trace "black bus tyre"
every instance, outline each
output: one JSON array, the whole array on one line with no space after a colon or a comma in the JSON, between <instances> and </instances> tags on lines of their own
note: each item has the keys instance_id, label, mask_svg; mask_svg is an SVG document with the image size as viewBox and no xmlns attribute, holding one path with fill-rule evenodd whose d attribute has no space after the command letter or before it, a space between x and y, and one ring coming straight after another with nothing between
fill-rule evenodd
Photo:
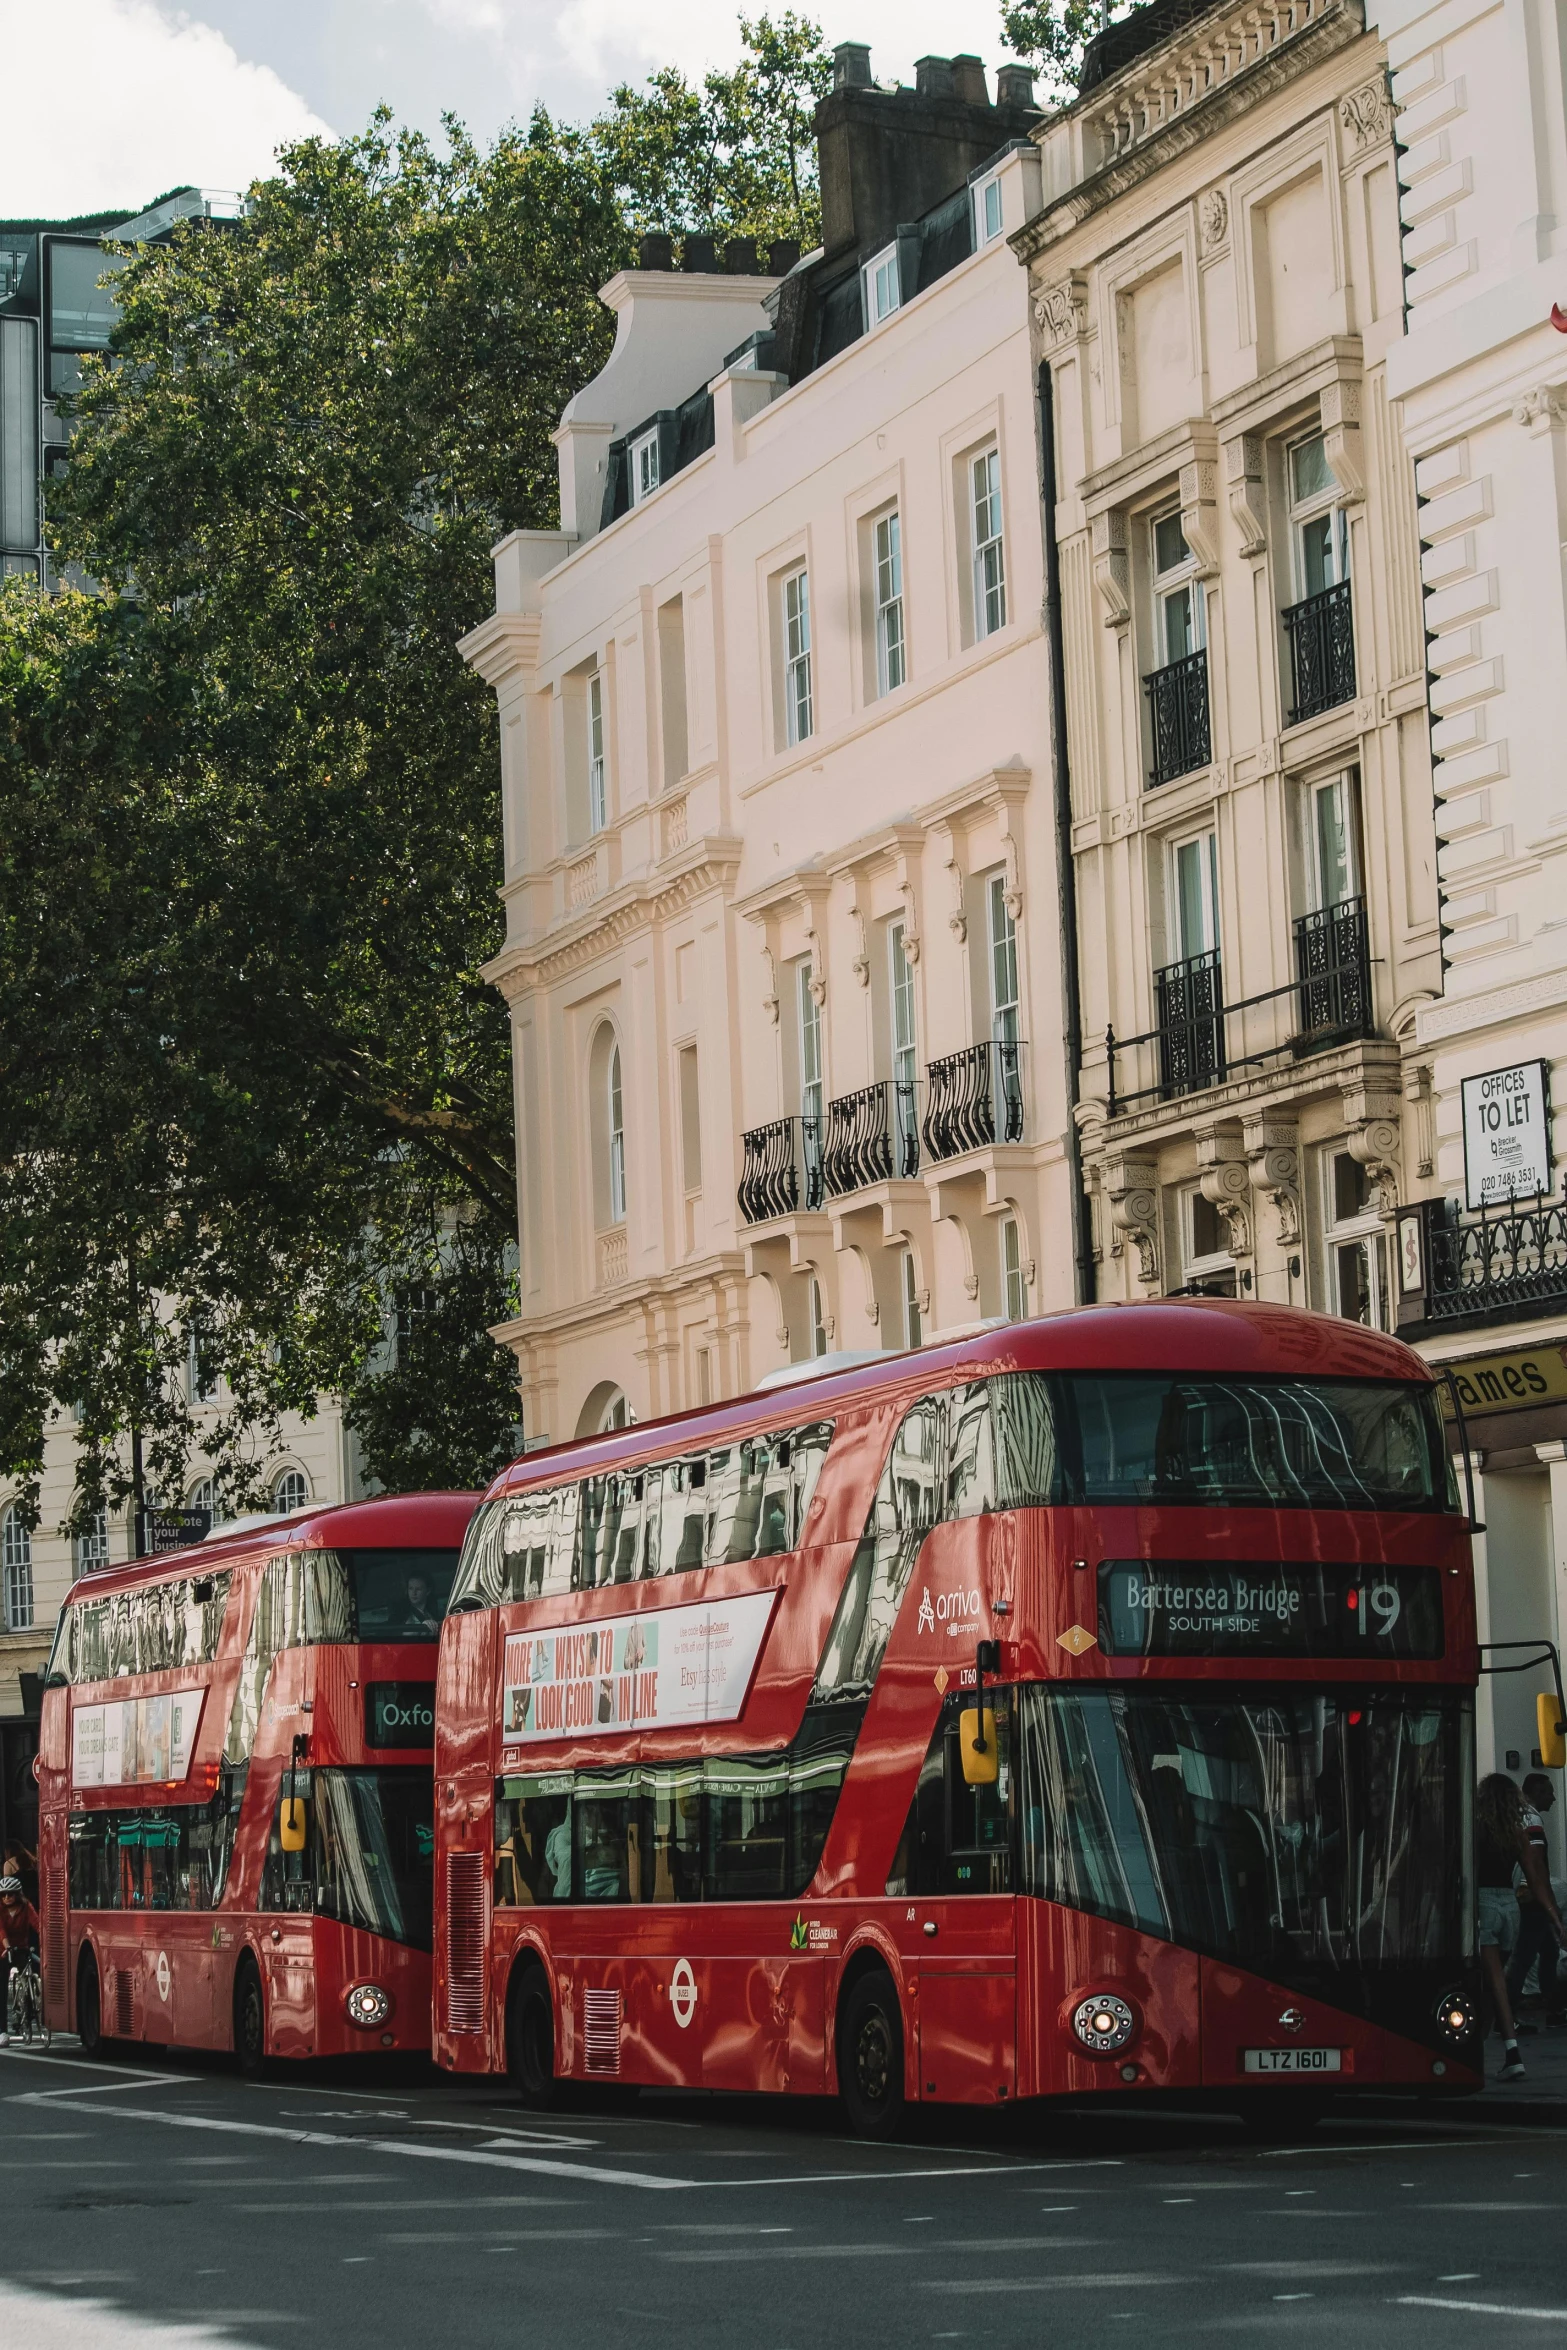
<instances>
[{"instance_id":1,"label":"black bus tyre","mask_svg":"<svg viewBox=\"0 0 1567 2350\"><path fill-rule=\"evenodd\" d=\"M837 2036L837 2066L840 2097L856 2136L884 2140L896 2134L904 2112L904 2057L900 2010L894 1984L880 1967L861 1975L850 1988L840 2009Z\"/></svg>"},{"instance_id":2,"label":"black bus tyre","mask_svg":"<svg viewBox=\"0 0 1567 2350\"><path fill-rule=\"evenodd\" d=\"M83 2054L90 2058L101 2057L106 2051L106 2044L102 2033L100 1976L96 1959L90 1945L82 1949L78 1967L76 1997L77 2030Z\"/></svg>"},{"instance_id":3,"label":"black bus tyre","mask_svg":"<svg viewBox=\"0 0 1567 2350\"><path fill-rule=\"evenodd\" d=\"M506 2027L507 2070L512 2089L523 2107L536 2111L547 2111L556 2105L560 2085L554 2071L554 2020L549 1984L542 1965L533 1961L524 1963L514 1974L508 1993Z\"/></svg>"},{"instance_id":4,"label":"black bus tyre","mask_svg":"<svg viewBox=\"0 0 1567 2350\"><path fill-rule=\"evenodd\" d=\"M236 1971L233 2000L233 2045L240 2072L249 2080L263 2079L267 2070L265 2001L260 1972L252 1955L247 1952L241 1959Z\"/></svg>"}]
</instances>

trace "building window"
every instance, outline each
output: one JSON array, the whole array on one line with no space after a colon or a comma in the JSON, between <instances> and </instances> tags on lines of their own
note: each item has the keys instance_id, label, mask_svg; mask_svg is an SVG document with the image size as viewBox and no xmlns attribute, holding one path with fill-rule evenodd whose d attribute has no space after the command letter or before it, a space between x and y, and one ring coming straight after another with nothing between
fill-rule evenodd
<instances>
[{"instance_id":1,"label":"building window","mask_svg":"<svg viewBox=\"0 0 1567 2350\"><path fill-rule=\"evenodd\" d=\"M0 1572L3 1576L4 1628L10 1632L30 1631L34 1621L31 1534L13 1503L0 1518Z\"/></svg>"},{"instance_id":2,"label":"building window","mask_svg":"<svg viewBox=\"0 0 1567 2350\"><path fill-rule=\"evenodd\" d=\"M211 1364L211 1336L197 1323L188 1328L186 1375L188 1402L195 1405L211 1400L217 1393L217 1375Z\"/></svg>"},{"instance_id":3,"label":"building window","mask_svg":"<svg viewBox=\"0 0 1567 2350\"><path fill-rule=\"evenodd\" d=\"M791 747L809 738L813 731L810 611L808 573L802 568L788 575L783 584L783 604L786 740Z\"/></svg>"},{"instance_id":4,"label":"building window","mask_svg":"<svg viewBox=\"0 0 1567 2350\"><path fill-rule=\"evenodd\" d=\"M818 1278L812 1274L808 1283L808 1293L810 1328L810 1354L814 1358L824 1357L828 1351L828 1336L822 1291Z\"/></svg>"},{"instance_id":5,"label":"building window","mask_svg":"<svg viewBox=\"0 0 1567 2350\"><path fill-rule=\"evenodd\" d=\"M75 1567L78 1575L90 1573L106 1567L109 1562L109 1543L106 1511L99 1510L86 1530L75 1537Z\"/></svg>"},{"instance_id":6,"label":"building window","mask_svg":"<svg viewBox=\"0 0 1567 2350\"><path fill-rule=\"evenodd\" d=\"M1324 1229L1329 1311L1375 1329L1390 1329L1390 1290L1386 1231L1364 1166L1346 1150L1332 1150L1324 1155Z\"/></svg>"},{"instance_id":7,"label":"building window","mask_svg":"<svg viewBox=\"0 0 1567 2350\"><path fill-rule=\"evenodd\" d=\"M217 1493L214 1479L209 1476L197 1481L186 1495L186 1506L191 1509L206 1510L210 1522L215 1523L218 1516Z\"/></svg>"},{"instance_id":8,"label":"building window","mask_svg":"<svg viewBox=\"0 0 1567 2350\"><path fill-rule=\"evenodd\" d=\"M633 506L638 506L660 486L659 434L656 426L632 442L629 452L631 496Z\"/></svg>"},{"instance_id":9,"label":"building window","mask_svg":"<svg viewBox=\"0 0 1567 2350\"><path fill-rule=\"evenodd\" d=\"M610 1393L604 1404L599 1417L598 1432L608 1433L623 1429L634 1424L634 1415L623 1392L617 1388Z\"/></svg>"},{"instance_id":10,"label":"building window","mask_svg":"<svg viewBox=\"0 0 1567 2350\"><path fill-rule=\"evenodd\" d=\"M800 1082L800 1106L808 1160L821 1147L824 1106L824 1089L820 1008L812 983L812 967L808 958L798 963L796 977Z\"/></svg>"},{"instance_id":11,"label":"building window","mask_svg":"<svg viewBox=\"0 0 1567 2350\"><path fill-rule=\"evenodd\" d=\"M621 1053L617 1042L610 1051L607 1075L607 1111L609 1208L611 1224L623 1223L626 1212L625 1146L623 1111Z\"/></svg>"},{"instance_id":12,"label":"building window","mask_svg":"<svg viewBox=\"0 0 1567 2350\"><path fill-rule=\"evenodd\" d=\"M1324 437L1319 433L1290 447L1287 458L1292 534L1295 555L1297 596L1305 600L1341 583L1348 578L1347 518L1339 500L1339 485L1328 460Z\"/></svg>"},{"instance_id":13,"label":"building window","mask_svg":"<svg viewBox=\"0 0 1567 2350\"><path fill-rule=\"evenodd\" d=\"M1181 1236L1181 1258L1185 1291L1190 1293L1232 1297L1236 1295L1236 1275L1223 1217L1198 1187L1194 1187L1180 1194Z\"/></svg>"},{"instance_id":14,"label":"building window","mask_svg":"<svg viewBox=\"0 0 1567 2350\"><path fill-rule=\"evenodd\" d=\"M984 639L1002 629L1006 622L1006 593L998 450L993 447L970 460L970 479L973 549L974 629L976 639Z\"/></svg>"},{"instance_id":15,"label":"building window","mask_svg":"<svg viewBox=\"0 0 1567 2350\"><path fill-rule=\"evenodd\" d=\"M1155 518L1151 526L1152 561L1158 657L1165 666L1187 659L1205 646L1205 597L1195 574L1195 559L1185 539L1178 510Z\"/></svg>"},{"instance_id":16,"label":"building window","mask_svg":"<svg viewBox=\"0 0 1567 2350\"><path fill-rule=\"evenodd\" d=\"M897 245L893 242L862 266L862 281L866 329L873 330L902 305Z\"/></svg>"},{"instance_id":17,"label":"building window","mask_svg":"<svg viewBox=\"0 0 1567 2350\"><path fill-rule=\"evenodd\" d=\"M1019 998L1016 924L1008 900L1005 874L997 873L989 879L987 895L992 1005L992 1035L997 1044L1016 1045L1019 1033Z\"/></svg>"},{"instance_id":18,"label":"building window","mask_svg":"<svg viewBox=\"0 0 1567 2350\"><path fill-rule=\"evenodd\" d=\"M292 1513L307 1507L310 1497L309 1482L304 1472L296 1467L282 1472L275 1481L272 1491L272 1507L278 1513Z\"/></svg>"},{"instance_id":19,"label":"building window","mask_svg":"<svg viewBox=\"0 0 1567 2350\"><path fill-rule=\"evenodd\" d=\"M680 1112L683 1189L688 1197L701 1192L702 1182L698 1047L691 1045L680 1048L678 1055L678 1083Z\"/></svg>"},{"instance_id":20,"label":"building window","mask_svg":"<svg viewBox=\"0 0 1567 2350\"><path fill-rule=\"evenodd\" d=\"M889 999L891 1021L894 1142L893 1177L905 1180L917 1172L919 1158L916 1090L917 1052L916 1017L913 969L908 957L904 922L898 921L888 925Z\"/></svg>"},{"instance_id":21,"label":"building window","mask_svg":"<svg viewBox=\"0 0 1567 2350\"><path fill-rule=\"evenodd\" d=\"M1015 1322L1026 1318L1026 1297L1019 1227L1015 1217L1007 1216L1001 1220L1000 1240L1003 1310L1008 1321Z\"/></svg>"},{"instance_id":22,"label":"building window","mask_svg":"<svg viewBox=\"0 0 1567 2350\"><path fill-rule=\"evenodd\" d=\"M906 675L900 517L896 507L876 520L874 532L877 695L883 696L903 685Z\"/></svg>"},{"instance_id":23,"label":"building window","mask_svg":"<svg viewBox=\"0 0 1567 2350\"><path fill-rule=\"evenodd\" d=\"M596 669L587 680L588 815L590 833L600 833L607 821L607 809L602 674Z\"/></svg>"},{"instance_id":24,"label":"building window","mask_svg":"<svg viewBox=\"0 0 1567 2350\"><path fill-rule=\"evenodd\" d=\"M992 174L973 186L974 230L976 250L990 244L1002 233L1003 223L1002 189L998 174Z\"/></svg>"},{"instance_id":25,"label":"building window","mask_svg":"<svg viewBox=\"0 0 1567 2350\"><path fill-rule=\"evenodd\" d=\"M904 1345L912 1350L922 1344L922 1327L917 1272L912 1250L905 1248L901 1253L901 1292L904 1332Z\"/></svg>"},{"instance_id":26,"label":"building window","mask_svg":"<svg viewBox=\"0 0 1567 2350\"><path fill-rule=\"evenodd\" d=\"M1307 855L1309 889L1312 907L1319 910L1341 905L1360 894L1354 776L1350 772L1310 787L1308 794Z\"/></svg>"},{"instance_id":27,"label":"building window","mask_svg":"<svg viewBox=\"0 0 1567 2350\"><path fill-rule=\"evenodd\" d=\"M1216 951L1219 942L1217 909L1216 834L1210 830L1173 844L1171 851L1171 871L1173 927L1177 960L1184 961Z\"/></svg>"}]
</instances>

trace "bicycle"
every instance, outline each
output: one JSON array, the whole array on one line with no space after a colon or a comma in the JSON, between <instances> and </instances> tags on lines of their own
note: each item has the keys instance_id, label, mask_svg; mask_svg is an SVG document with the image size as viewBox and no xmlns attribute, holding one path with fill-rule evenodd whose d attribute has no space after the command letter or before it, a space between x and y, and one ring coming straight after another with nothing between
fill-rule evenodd
<instances>
[{"instance_id":1,"label":"bicycle","mask_svg":"<svg viewBox=\"0 0 1567 2350\"><path fill-rule=\"evenodd\" d=\"M46 2051L51 2042L51 2032L44 2015L41 1963L38 1952L30 1950L20 1962L13 1964L8 1990L7 2007L7 2028L12 2041L30 2044L36 2039Z\"/></svg>"}]
</instances>

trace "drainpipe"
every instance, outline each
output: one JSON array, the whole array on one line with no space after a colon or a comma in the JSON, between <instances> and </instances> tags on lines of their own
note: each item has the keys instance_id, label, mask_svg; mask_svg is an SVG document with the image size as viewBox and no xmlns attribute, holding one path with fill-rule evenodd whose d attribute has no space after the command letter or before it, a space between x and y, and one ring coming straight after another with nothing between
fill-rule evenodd
<instances>
[{"instance_id":1,"label":"drainpipe","mask_svg":"<svg viewBox=\"0 0 1567 2350\"><path fill-rule=\"evenodd\" d=\"M1057 494L1052 374L1048 359L1039 365L1037 418L1045 571L1044 619L1050 670L1051 734L1062 997L1065 1019L1066 1137L1071 1199L1075 1303L1093 1303L1096 1284L1088 1203L1083 1187L1080 1137L1075 1112L1079 1098L1082 1033L1068 739L1067 730L1059 549L1056 528Z\"/></svg>"}]
</instances>

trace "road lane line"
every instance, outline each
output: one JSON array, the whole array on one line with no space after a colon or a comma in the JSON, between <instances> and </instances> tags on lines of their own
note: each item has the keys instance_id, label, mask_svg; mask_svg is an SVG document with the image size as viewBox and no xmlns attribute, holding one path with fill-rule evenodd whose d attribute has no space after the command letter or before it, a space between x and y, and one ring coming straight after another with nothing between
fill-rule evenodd
<instances>
[{"instance_id":1,"label":"road lane line","mask_svg":"<svg viewBox=\"0 0 1567 2350\"><path fill-rule=\"evenodd\" d=\"M102 2060L35 2054L12 2047L0 2050L0 2058L11 2062L69 2066L102 2075L106 2070L116 2073L122 2080L129 2079L170 2086L187 2084L199 2076L172 2074L106 2063ZM118 2083L101 2083L98 2088L65 2088L55 2091L33 2093L26 2101L36 2103L38 2096L71 2097L112 2092Z\"/></svg>"},{"instance_id":2,"label":"road lane line","mask_svg":"<svg viewBox=\"0 0 1567 2350\"><path fill-rule=\"evenodd\" d=\"M1079 2288L1086 2289L1184 2285L1194 2284L1201 2280L1164 2272L1099 2272L1078 2274L1054 2273L1046 2277L1014 2280L979 2279L937 2280L923 2286L923 2290L968 2296L979 2293L993 2294L1030 2292L1047 2293L1060 2289Z\"/></svg>"},{"instance_id":3,"label":"road lane line","mask_svg":"<svg viewBox=\"0 0 1567 2350\"><path fill-rule=\"evenodd\" d=\"M956 2177L987 2177L1008 2173L1030 2173L1067 2167L1053 2164L1019 2163L896 2169L883 2171L831 2172L760 2178L712 2179L685 2183L707 2190L805 2185L824 2183L898 2183L905 2180Z\"/></svg>"},{"instance_id":4,"label":"road lane line","mask_svg":"<svg viewBox=\"0 0 1567 2350\"><path fill-rule=\"evenodd\" d=\"M1398 2297L1395 2305L1424 2307L1474 2314L1485 2314L1538 2321L1567 2323L1567 2308L1549 2309L1522 2307L1451 2298L1406 2295Z\"/></svg>"}]
</instances>

